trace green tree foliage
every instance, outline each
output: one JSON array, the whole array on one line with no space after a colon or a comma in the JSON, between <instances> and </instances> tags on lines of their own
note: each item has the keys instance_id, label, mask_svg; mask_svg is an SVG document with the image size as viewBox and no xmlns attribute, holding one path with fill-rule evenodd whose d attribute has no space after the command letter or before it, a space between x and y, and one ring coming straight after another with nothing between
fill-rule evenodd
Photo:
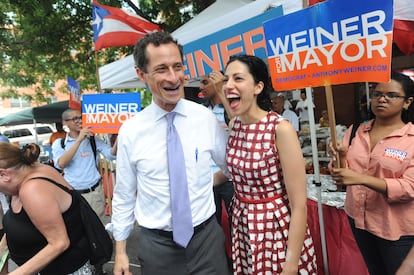
<instances>
[{"instance_id":1,"label":"green tree foliage","mask_svg":"<svg viewBox=\"0 0 414 275\"><path fill-rule=\"evenodd\" d=\"M36 0L32 1L24 0L2 0L0 4L0 84L10 88L2 97L16 97L15 88L37 85L35 96L24 95L30 100L44 102L46 97L53 94L52 87L57 80L69 77L77 79L81 82L81 87L88 89L96 89L96 82L95 63L93 47L93 35L91 23L92 14L90 1L66 0ZM116 59L119 55L124 53L127 49L121 48L119 49L110 49L99 53L99 59L111 61ZM119 1L111 1L113 6L119 6Z\"/></svg>"},{"instance_id":2,"label":"green tree foliage","mask_svg":"<svg viewBox=\"0 0 414 275\"><path fill-rule=\"evenodd\" d=\"M30 100L41 102L45 102L48 95L53 95L52 87L57 80L69 77L78 80L83 89L98 89L96 72L95 53L98 58L98 66L109 63L132 53L132 47L107 48L96 53L93 49L92 12L91 1L75 0L1 0L0 5L0 86L10 88L0 97L12 97L23 96ZM129 0L99 0L101 4L117 7L129 7L140 15L148 19L158 20L164 30L172 31L181 25L213 1L179 1L175 0L139 1L140 10ZM30 87L35 84L39 85L34 96L26 95L17 95L16 88L23 87ZM187 7L189 3L193 4L191 11L182 12L182 7Z\"/></svg>"},{"instance_id":3,"label":"green tree foliage","mask_svg":"<svg viewBox=\"0 0 414 275\"><path fill-rule=\"evenodd\" d=\"M167 1L163 0L139 0L140 10L150 18L154 20L161 19L161 25L164 31L172 32L179 27L210 5L216 1L214 0L171 0Z\"/></svg>"}]
</instances>

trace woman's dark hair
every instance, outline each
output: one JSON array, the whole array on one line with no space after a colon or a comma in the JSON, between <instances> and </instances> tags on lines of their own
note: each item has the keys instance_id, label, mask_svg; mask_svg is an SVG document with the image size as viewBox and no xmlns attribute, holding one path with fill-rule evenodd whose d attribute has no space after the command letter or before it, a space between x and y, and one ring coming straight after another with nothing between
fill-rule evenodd
<instances>
[{"instance_id":1,"label":"woman's dark hair","mask_svg":"<svg viewBox=\"0 0 414 275\"><path fill-rule=\"evenodd\" d=\"M231 63L235 61L239 61L246 65L256 84L261 81L264 85L262 92L257 96L257 103L260 108L267 111L270 111L272 106L270 99L270 91L274 90L271 88L269 74L267 66L265 62L261 59L255 56L249 55L239 55L235 56L232 56L228 62L226 67Z\"/></svg>"},{"instance_id":2,"label":"woman's dark hair","mask_svg":"<svg viewBox=\"0 0 414 275\"><path fill-rule=\"evenodd\" d=\"M406 100L410 97L414 97L414 81L408 76L404 74L395 71L391 71L391 79L398 82L402 87ZM405 123L411 122L414 123L414 102L412 102L408 108L409 109L403 109L401 116L402 121ZM375 116L370 107L370 116L371 118L375 118Z\"/></svg>"},{"instance_id":3,"label":"woman's dark hair","mask_svg":"<svg viewBox=\"0 0 414 275\"><path fill-rule=\"evenodd\" d=\"M398 72L392 71L391 75L391 79L392 79L400 83L403 89L406 99L410 97L414 97L414 81L408 76ZM405 123L412 122L414 123L414 104L413 101L407 109L403 109L401 116L403 122Z\"/></svg>"},{"instance_id":4,"label":"woman's dark hair","mask_svg":"<svg viewBox=\"0 0 414 275\"><path fill-rule=\"evenodd\" d=\"M25 145L21 150L18 146L13 144L4 142L0 142L0 168L6 169L12 167L19 167L23 165L30 165L37 161L40 154L40 149L39 145L33 143Z\"/></svg>"}]
</instances>

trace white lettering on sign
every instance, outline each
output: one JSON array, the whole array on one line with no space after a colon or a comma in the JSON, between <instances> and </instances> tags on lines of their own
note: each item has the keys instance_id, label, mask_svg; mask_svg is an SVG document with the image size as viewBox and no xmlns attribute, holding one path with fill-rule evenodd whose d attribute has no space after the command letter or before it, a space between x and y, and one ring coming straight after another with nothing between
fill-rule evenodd
<instances>
[{"instance_id":1,"label":"white lettering on sign","mask_svg":"<svg viewBox=\"0 0 414 275\"><path fill-rule=\"evenodd\" d=\"M338 22L333 22L331 31L319 27L290 34L283 37L278 37L268 40L271 49L276 60L276 68L277 72L283 72L295 70L306 69L309 65L314 64L320 67L333 64L334 56L339 56L345 62L352 62L357 61L365 56L369 59L373 59L373 53L376 52L382 57L386 57L385 49L388 42L384 28L382 26L386 16L384 10L377 10L364 14L344 19ZM288 49L292 49L292 52L288 53ZM300 53L306 50L306 54ZM365 43L361 40L365 39Z\"/></svg>"},{"instance_id":2,"label":"white lettering on sign","mask_svg":"<svg viewBox=\"0 0 414 275\"><path fill-rule=\"evenodd\" d=\"M114 104L108 103L99 103L95 104L86 104L84 105L86 114L100 114L105 113L110 114L117 115L117 113L136 113L139 111L139 107L137 103L118 103Z\"/></svg>"},{"instance_id":3,"label":"white lettering on sign","mask_svg":"<svg viewBox=\"0 0 414 275\"><path fill-rule=\"evenodd\" d=\"M89 124L121 124L125 122L127 120L135 115L135 113L111 113L105 114L107 113L103 113L99 114L86 114L86 123Z\"/></svg>"}]
</instances>

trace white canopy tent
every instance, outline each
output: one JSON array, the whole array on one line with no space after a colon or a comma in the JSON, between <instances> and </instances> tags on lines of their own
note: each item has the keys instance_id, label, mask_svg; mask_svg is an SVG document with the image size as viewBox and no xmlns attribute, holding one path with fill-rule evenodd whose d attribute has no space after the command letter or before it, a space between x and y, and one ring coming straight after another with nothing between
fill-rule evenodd
<instances>
[{"instance_id":1,"label":"white canopy tent","mask_svg":"<svg viewBox=\"0 0 414 275\"><path fill-rule=\"evenodd\" d=\"M262 13L270 7L278 6L283 4L284 15L298 10L302 8L302 0L291 0L287 1L281 0L259 0L255 1L247 0L217 0L217 1L191 20L172 33L173 37L178 40L180 44L184 45L228 27L241 22ZM134 68L134 64L133 55L128 56L99 68L99 74L101 85L101 89L118 89L137 88L144 87L143 83L139 81Z\"/></svg>"}]
</instances>

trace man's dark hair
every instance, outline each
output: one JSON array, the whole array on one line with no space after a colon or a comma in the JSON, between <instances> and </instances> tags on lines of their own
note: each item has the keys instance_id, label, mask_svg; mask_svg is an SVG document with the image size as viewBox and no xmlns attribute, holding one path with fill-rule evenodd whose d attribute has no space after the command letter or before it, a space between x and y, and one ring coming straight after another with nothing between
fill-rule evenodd
<instances>
[{"instance_id":1,"label":"man's dark hair","mask_svg":"<svg viewBox=\"0 0 414 275\"><path fill-rule=\"evenodd\" d=\"M177 46L180 52L181 58L183 61L183 48L169 33L165 32L154 32L146 35L137 42L134 48L133 57L134 55L135 66L144 72L147 72L146 68L148 61L146 49L149 44L152 44L157 47L162 44L166 44L173 43Z\"/></svg>"}]
</instances>

